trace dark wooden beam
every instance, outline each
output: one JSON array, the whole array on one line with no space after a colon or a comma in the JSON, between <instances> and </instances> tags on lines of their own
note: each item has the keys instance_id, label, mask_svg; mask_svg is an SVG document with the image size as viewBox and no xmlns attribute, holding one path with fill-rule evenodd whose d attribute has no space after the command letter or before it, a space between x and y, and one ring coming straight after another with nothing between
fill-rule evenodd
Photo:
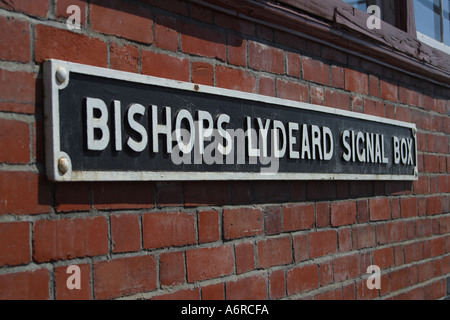
<instances>
[{"instance_id":1,"label":"dark wooden beam","mask_svg":"<svg viewBox=\"0 0 450 320\"><path fill-rule=\"evenodd\" d=\"M343 7L349 9L354 9L351 5L339 0L312 1L294 0L281 0L277 2L279 2L300 10L304 11L317 16L326 20L331 21L334 19L334 13L336 7Z\"/></svg>"}]
</instances>

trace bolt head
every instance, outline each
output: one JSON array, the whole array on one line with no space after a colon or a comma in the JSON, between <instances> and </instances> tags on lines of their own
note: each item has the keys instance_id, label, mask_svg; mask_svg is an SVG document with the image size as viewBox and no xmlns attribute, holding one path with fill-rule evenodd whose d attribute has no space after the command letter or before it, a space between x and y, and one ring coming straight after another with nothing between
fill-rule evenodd
<instances>
[{"instance_id":1,"label":"bolt head","mask_svg":"<svg viewBox=\"0 0 450 320\"><path fill-rule=\"evenodd\" d=\"M58 168L61 174L66 174L68 172L70 168L70 164L68 159L63 157L58 160Z\"/></svg>"},{"instance_id":2,"label":"bolt head","mask_svg":"<svg viewBox=\"0 0 450 320\"><path fill-rule=\"evenodd\" d=\"M60 84L64 83L67 79L68 77L68 73L66 69L62 67L58 67L56 71L56 79Z\"/></svg>"}]
</instances>

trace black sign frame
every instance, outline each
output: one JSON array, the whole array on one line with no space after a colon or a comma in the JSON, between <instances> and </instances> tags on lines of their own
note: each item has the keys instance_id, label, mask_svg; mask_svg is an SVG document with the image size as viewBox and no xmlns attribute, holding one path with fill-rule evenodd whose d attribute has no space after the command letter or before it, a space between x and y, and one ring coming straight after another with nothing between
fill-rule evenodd
<instances>
[{"instance_id":1,"label":"black sign frame","mask_svg":"<svg viewBox=\"0 0 450 320\"><path fill-rule=\"evenodd\" d=\"M107 69L57 60L47 60L44 65L46 160L47 177L53 181L176 181L199 180L396 180L413 181L418 179L417 145L415 124L327 107L255 94ZM250 163L250 154L246 154L246 162L230 165L226 162L210 164L192 162L175 165L168 155L169 141L164 152L165 139L156 133L159 153L155 151L151 136L141 152L137 152L139 138L130 138L143 127L150 136L153 127L164 123L158 120L151 125L152 106L155 106L154 118L168 116L167 106L173 119L183 111L186 116L201 117L199 113L211 116L213 123L219 122L222 114L225 123L237 130L241 128L245 134L250 127L264 126L264 121L275 129L275 122L284 129L270 131L284 137L279 140L267 134L266 148L274 147L273 141L278 140L279 158L272 156L279 162L277 171L259 170L270 165L257 162ZM111 137L106 145L100 146L102 140L93 136L94 109L104 104L109 112L106 125L111 129ZM144 123L148 119L148 126L136 124L134 116L128 117L129 125L114 123L114 117L123 122L132 109ZM136 144L125 147L125 141L114 146L114 139L119 139L112 127ZM293 149L302 143L301 130L305 136L303 149L307 150L306 144L313 144L309 151L301 154ZM255 150L247 140L244 151L263 153L263 149ZM279 144L283 144L285 153L282 157ZM140 106L144 106L146 114L140 113ZM128 128L132 122L135 130ZM327 151L331 159L326 160Z\"/></svg>"}]
</instances>

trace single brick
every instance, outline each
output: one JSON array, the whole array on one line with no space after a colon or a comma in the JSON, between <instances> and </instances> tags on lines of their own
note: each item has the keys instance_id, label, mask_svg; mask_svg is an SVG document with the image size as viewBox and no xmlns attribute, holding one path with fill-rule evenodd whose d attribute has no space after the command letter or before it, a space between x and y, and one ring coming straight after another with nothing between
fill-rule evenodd
<instances>
[{"instance_id":1,"label":"single brick","mask_svg":"<svg viewBox=\"0 0 450 320\"><path fill-rule=\"evenodd\" d=\"M154 290L156 286L157 277L156 260L154 256L146 255L141 256L122 258L106 261L98 261L94 262L94 293L96 299L107 299L124 296L132 294Z\"/></svg>"},{"instance_id":2,"label":"single brick","mask_svg":"<svg viewBox=\"0 0 450 320\"><path fill-rule=\"evenodd\" d=\"M179 212L175 212L169 213L162 212L158 213L149 213L143 215L143 240L144 248L151 249L174 246L182 246L196 243L195 219L195 215Z\"/></svg>"},{"instance_id":3,"label":"single brick","mask_svg":"<svg viewBox=\"0 0 450 320\"><path fill-rule=\"evenodd\" d=\"M34 244L33 257L36 261L41 262L53 261L71 259L81 257L102 255L107 253L109 249L108 229L106 217L101 216L90 218L81 218L54 220L39 220L34 224L33 243Z\"/></svg>"},{"instance_id":4,"label":"single brick","mask_svg":"<svg viewBox=\"0 0 450 320\"><path fill-rule=\"evenodd\" d=\"M224 209L223 216L223 220L224 238L228 240L233 239L253 236L258 235L263 233L264 229L264 222L262 213L261 209L253 208L241 208L239 209Z\"/></svg>"}]
</instances>

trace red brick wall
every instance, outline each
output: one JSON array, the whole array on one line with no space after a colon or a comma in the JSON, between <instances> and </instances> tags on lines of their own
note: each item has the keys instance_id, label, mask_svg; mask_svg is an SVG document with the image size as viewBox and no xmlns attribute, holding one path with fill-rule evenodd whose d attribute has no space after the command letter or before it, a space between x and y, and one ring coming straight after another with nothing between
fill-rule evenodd
<instances>
[{"instance_id":1,"label":"red brick wall","mask_svg":"<svg viewBox=\"0 0 450 320\"><path fill-rule=\"evenodd\" d=\"M187 1L122 1L11 0L0 2L0 171L0 299L107 299L121 297L160 299L277 299L287 297L325 299L439 299L447 295L447 283L450 272L450 165L449 147L450 127L450 90L436 84L258 23L242 20ZM42 61L52 58L296 100L416 123L418 128L419 178L418 182L346 181L188 182L139 182L51 183L46 179L44 165ZM77 3L82 10L82 30L70 32L66 27L66 6ZM366 288L366 268L373 263L382 268L381 291ZM66 268L74 263L81 269L81 290L68 290Z\"/></svg>"}]
</instances>

